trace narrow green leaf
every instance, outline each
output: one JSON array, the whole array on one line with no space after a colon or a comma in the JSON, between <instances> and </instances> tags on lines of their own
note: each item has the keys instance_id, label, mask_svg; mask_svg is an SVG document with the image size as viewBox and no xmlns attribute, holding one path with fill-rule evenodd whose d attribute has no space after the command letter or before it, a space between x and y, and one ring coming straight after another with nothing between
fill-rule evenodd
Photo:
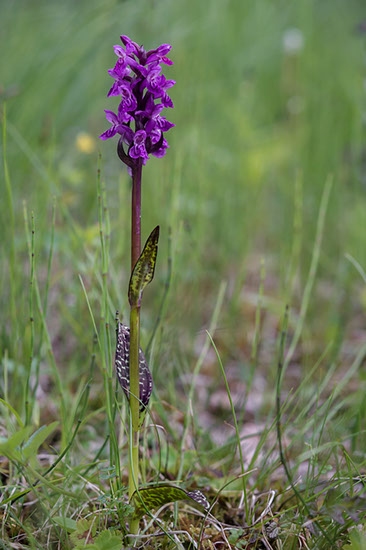
<instances>
[{"instance_id":1,"label":"narrow green leaf","mask_svg":"<svg viewBox=\"0 0 366 550\"><path fill-rule=\"evenodd\" d=\"M159 230L159 226L157 226L151 233L147 240L144 248L139 258L136 263L130 278L128 294L129 302L132 307L140 306L143 290L152 280L154 276L158 248Z\"/></svg>"},{"instance_id":2,"label":"narrow green leaf","mask_svg":"<svg viewBox=\"0 0 366 550\"><path fill-rule=\"evenodd\" d=\"M135 508L134 516L138 518L142 517L147 509L159 507L167 503L174 502L180 500L189 500L202 507L206 510L209 508L209 504L206 498L200 490L189 492L179 487L168 485L161 485L157 487L150 487L141 489L133 494L132 500L132 504Z\"/></svg>"},{"instance_id":3,"label":"narrow green leaf","mask_svg":"<svg viewBox=\"0 0 366 550\"><path fill-rule=\"evenodd\" d=\"M10 458L20 459L20 453L15 449L22 444L24 440L28 437L32 429L30 426L18 430L17 432L16 432L6 440L2 440L0 444L0 454L1 454Z\"/></svg>"},{"instance_id":4,"label":"narrow green leaf","mask_svg":"<svg viewBox=\"0 0 366 550\"><path fill-rule=\"evenodd\" d=\"M17 500L23 496L29 493L33 489L29 488L25 490L18 493L13 493L12 496L6 499L1 501L1 506L5 506L8 502L12 502Z\"/></svg>"},{"instance_id":5,"label":"narrow green leaf","mask_svg":"<svg viewBox=\"0 0 366 550\"><path fill-rule=\"evenodd\" d=\"M74 519L59 516L53 518L53 521L62 528L68 532L71 533L77 529L77 523Z\"/></svg>"},{"instance_id":6,"label":"narrow green leaf","mask_svg":"<svg viewBox=\"0 0 366 550\"><path fill-rule=\"evenodd\" d=\"M20 427L23 428L24 426L24 425L19 415L15 409L8 403L4 400L0 398L0 403L1 403L7 407L14 415Z\"/></svg>"},{"instance_id":7,"label":"narrow green leaf","mask_svg":"<svg viewBox=\"0 0 366 550\"><path fill-rule=\"evenodd\" d=\"M59 423L56 421L47 426L43 426L36 431L29 439L24 446L22 450L23 451L23 455L26 460L37 453L38 449L46 439L52 432L56 427Z\"/></svg>"}]
</instances>

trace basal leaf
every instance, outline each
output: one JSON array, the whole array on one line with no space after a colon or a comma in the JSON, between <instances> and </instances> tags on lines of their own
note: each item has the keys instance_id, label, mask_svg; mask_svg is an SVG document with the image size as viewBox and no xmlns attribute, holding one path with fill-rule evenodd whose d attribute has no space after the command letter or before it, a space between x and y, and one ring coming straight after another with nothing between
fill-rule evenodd
<instances>
[{"instance_id":1,"label":"basal leaf","mask_svg":"<svg viewBox=\"0 0 366 550\"><path fill-rule=\"evenodd\" d=\"M62 528L68 532L71 533L76 530L77 526L77 522L74 520L70 518L59 516L53 518L53 521Z\"/></svg>"},{"instance_id":2,"label":"basal leaf","mask_svg":"<svg viewBox=\"0 0 366 550\"><path fill-rule=\"evenodd\" d=\"M348 532L348 536L350 539L350 544L348 544L344 546L344 550L365 550L366 546L366 536L363 534L357 531L357 529L353 529Z\"/></svg>"},{"instance_id":3,"label":"basal leaf","mask_svg":"<svg viewBox=\"0 0 366 550\"><path fill-rule=\"evenodd\" d=\"M59 423L56 421L47 426L45 424L35 432L24 445L22 450L24 459L27 459L36 454L38 449L47 438L54 430Z\"/></svg>"},{"instance_id":4,"label":"basal leaf","mask_svg":"<svg viewBox=\"0 0 366 550\"><path fill-rule=\"evenodd\" d=\"M139 258L136 263L130 278L128 294L129 302L131 306L140 306L143 290L152 280L154 276L158 247L159 231L159 226L157 226L151 233L147 240L144 248Z\"/></svg>"},{"instance_id":5,"label":"basal leaf","mask_svg":"<svg viewBox=\"0 0 366 550\"><path fill-rule=\"evenodd\" d=\"M142 517L146 511L145 507L149 510L153 508L159 507L167 503L174 502L180 500L190 500L207 510L209 508L209 504L206 498L200 490L189 492L179 487L168 485L158 485L160 486L143 488L133 494L132 503L135 508L134 516L138 518Z\"/></svg>"},{"instance_id":6,"label":"basal leaf","mask_svg":"<svg viewBox=\"0 0 366 550\"><path fill-rule=\"evenodd\" d=\"M74 548L79 549L89 548L88 543L92 544L97 531L97 526L95 521L91 518L88 519L84 518L76 522L75 530L70 534L70 539Z\"/></svg>"},{"instance_id":7,"label":"basal leaf","mask_svg":"<svg viewBox=\"0 0 366 550\"><path fill-rule=\"evenodd\" d=\"M90 550L120 550L123 548L121 535L118 531L113 532L106 530L100 533L94 540L93 544L86 544L83 548Z\"/></svg>"},{"instance_id":8,"label":"basal leaf","mask_svg":"<svg viewBox=\"0 0 366 550\"><path fill-rule=\"evenodd\" d=\"M118 323L117 334L117 341L115 359L115 366L118 380L125 393L129 400L130 376L129 362L130 342L130 329L121 323ZM142 425L147 407L149 402L153 387L153 380L144 355L140 347L139 349L139 384L140 388L139 392L140 406L140 410L139 429Z\"/></svg>"}]
</instances>

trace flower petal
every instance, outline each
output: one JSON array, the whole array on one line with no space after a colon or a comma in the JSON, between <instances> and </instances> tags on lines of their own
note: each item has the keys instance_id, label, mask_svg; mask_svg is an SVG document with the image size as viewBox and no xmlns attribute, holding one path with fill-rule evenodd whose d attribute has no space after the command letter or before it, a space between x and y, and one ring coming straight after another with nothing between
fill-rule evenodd
<instances>
[{"instance_id":1,"label":"flower petal","mask_svg":"<svg viewBox=\"0 0 366 550\"><path fill-rule=\"evenodd\" d=\"M164 56L163 58L162 56L162 62L167 65L172 65L175 63L168 58Z\"/></svg>"},{"instance_id":2,"label":"flower petal","mask_svg":"<svg viewBox=\"0 0 366 550\"><path fill-rule=\"evenodd\" d=\"M112 124L116 124L118 123L118 119L117 115L113 112L109 110L104 110L106 114L106 119Z\"/></svg>"},{"instance_id":3,"label":"flower petal","mask_svg":"<svg viewBox=\"0 0 366 550\"><path fill-rule=\"evenodd\" d=\"M104 140L108 139L112 137L117 134L116 126L113 126L99 136L100 138L100 139Z\"/></svg>"},{"instance_id":4,"label":"flower petal","mask_svg":"<svg viewBox=\"0 0 366 550\"><path fill-rule=\"evenodd\" d=\"M167 107L173 108L174 107L173 103L171 99L168 95L169 94L164 93L161 101L164 106Z\"/></svg>"},{"instance_id":5,"label":"flower petal","mask_svg":"<svg viewBox=\"0 0 366 550\"><path fill-rule=\"evenodd\" d=\"M126 47L126 52L128 53L132 53L136 55L138 54L139 50L140 49L138 44L134 42L128 37L126 35L122 35L120 36L121 40Z\"/></svg>"},{"instance_id":6,"label":"flower petal","mask_svg":"<svg viewBox=\"0 0 366 550\"><path fill-rule=\"evenodd\" d=\"M118 133L122 136L123 140L127 145L131 145L132 141L133 143L134 134L133 130L129 127L125 125L120 125L118 128Z\"/></svg>"},{"instance_id":7,"label":"flower petal","mask_svg":"<svg viewBox=\"0 0 366 550\"><path fill-rule=\"evenodd\" d=\"M166 149L170 147L169 145L166 145L154 152L152 152L152 155L158 158L162 158L166 153Z\"/></svg>"},{"instance_id":8,"label":"flower petal","mask_svg":"<svg viewBox=\"0 0 366 550\"><path fill-rule=\"evenodd\" d=\"M117 80L116 82L114 82L112 86L107 95L107 97L116 96L120 94Z\"/></svg>"},{"instance_id":9,"label":"flower petal","mask_svg":"<svg viewBox=\"0 0 366 550\"><path fill-rule=\"evenodd\" d=\"M123 59L124 60L126 59L127 55L125 50L119 45L115 45L113 46L114 52L118 57Z\"/></svg>"},{"instance_id":10,"label":"flower petal","mask_svg":"<svg viewBox=\"0 0 366 550\"><path fill-rule=\"evenodd\" d=\"M176 84L176 81L171 79L169 80L165 80L164 88L165 90L169 88L170 88Z\"/></svg>"}]
</instances>

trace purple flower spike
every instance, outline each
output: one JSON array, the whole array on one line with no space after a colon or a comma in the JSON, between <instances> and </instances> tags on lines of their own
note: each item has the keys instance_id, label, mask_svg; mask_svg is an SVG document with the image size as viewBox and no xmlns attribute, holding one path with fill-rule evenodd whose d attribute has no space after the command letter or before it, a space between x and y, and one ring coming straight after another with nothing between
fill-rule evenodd
<instances>
[{"instance_id":1,"label":"purple flower spike","mask_svg":"<svg viewBox=\"0 0 366 550\"><path fill-rule=\"evenodd\" d=\"M112 126L99 137L105 141L119 133L118 155L130 170L140 163L145 164L151 154L159 158L165 155L168 144L163 134L175 125L160 114L165 107L173 108L173 103L166 91L175 84L175 80L167 80L161 72L162 64L169 65L174 63L166 56L172 47L168 44L162 44L157 48L146 52L143 47L132 41L129 37L122 35L121 39L123 46L115 45L113 50L117 56L117 61L114 67L108 71L114 82L108 93L108 97L116 96L120 98L117 114L109 110L105 110L107 119ZM134 129L130 126L134 120ZM123 150L127 145L127 153Z\"/></svg>"}]
</instances>

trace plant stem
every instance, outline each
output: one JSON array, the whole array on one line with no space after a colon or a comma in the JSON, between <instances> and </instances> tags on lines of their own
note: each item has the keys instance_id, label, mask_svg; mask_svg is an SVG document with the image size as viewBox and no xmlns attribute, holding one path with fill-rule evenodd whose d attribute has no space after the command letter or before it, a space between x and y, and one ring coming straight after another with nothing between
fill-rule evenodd
<instances>
[{"instance_id":1,"label":"plant stem","mask_svg":"<svg viewBox=\"0 0 366 550\"><path fill-rule=\"evenodd\" d=\"M130 413L131 417L130 428L132 432L130 439L131 447L129 455L129 498L131 499L134 492L138 487L139 471L139 350L140 328L140 307L131 307L130 316L130 355L129 359L130 375ZM140 160L136 167L133 168L132 180L131 229L131 273L141 253L141 179L142 165ZM131 534L137 534L138 530L138 520L132 520L130 523L130 530Z\"/></svg>"},{"instance_id":2,"label":"plant stem","mask_svg":"<svg viewBox=\"0 0 366 550\"><path fill-rule=\"evenodd\" d=\"M140 161L137 166L133 168L132 183L133 183L132 190L131 217L131 273L141 253L141 181L142 165Z\"/></svg>"},{"instance_id":3,"label":"plant stem","mask_svg":"<svg viewBox=\"0 0 366 550\"><path fill-rule=\"evenodd\" d=\"M130 443L131 447L129 455L129 496L130 502L134 492L138 489L139 467L139 399L135 396L139 396L139 366L138 357L139 341L140 313L139 308L132 308L130 316L130 356L129 360L130 368L130 413L131 417L130 428L132 432L130 439ZM131 534L138 534L138 520L130 520L130 530Z\"/></svg>"}]
</instances>

